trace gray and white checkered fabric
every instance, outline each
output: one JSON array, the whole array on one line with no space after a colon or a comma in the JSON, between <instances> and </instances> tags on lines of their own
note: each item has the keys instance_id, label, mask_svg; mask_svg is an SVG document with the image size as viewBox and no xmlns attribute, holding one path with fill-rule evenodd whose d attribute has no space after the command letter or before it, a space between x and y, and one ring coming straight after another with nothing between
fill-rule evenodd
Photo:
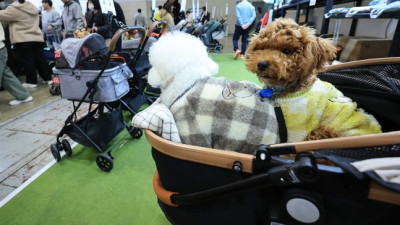
<instances>
[{"instance_id":1,"label":"gray and white checkered fabric","mask_svg":"<svg viewBox=\"0 0 400 225\"><path fill-rule=\"evenodd\" d=\"M256 151L259 144L268 144L279 143L278 126L272 102L267 99L261 99L258 94L260 87L250 82L244 82L230 81L223 78L210 77L201 80L170 106L170 109L174 116L178 128L182 143L219 149L235 151L245 153L252 154Z\"/></svg>"}]
</instances>

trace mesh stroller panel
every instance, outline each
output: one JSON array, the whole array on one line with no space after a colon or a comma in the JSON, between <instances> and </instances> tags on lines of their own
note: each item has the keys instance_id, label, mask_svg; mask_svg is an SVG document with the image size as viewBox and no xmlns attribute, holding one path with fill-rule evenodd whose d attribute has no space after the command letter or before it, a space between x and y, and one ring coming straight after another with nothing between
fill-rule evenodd
<instances>
[{"instance_id":1,"label":"mesh stroller panel","mask_svg":"<svg viewBox=\"0 0 400 225\"><path fill-rule=\"evenodd\" d=\"M100 35L95 33L91 33L93 34L88 35L81 39L73 38L69 38L64 40L61 45L61 51L63 56L68 63L70 68L76 68L82 62L90 58L95 57L99 57L103 59L106 59L108 55L108 49L105 43L104 38Z\"/></svg>"},{"instance_id":2,"label":"mesh stroller panel","mask_svg":"<svg viewBox=\"0 0 400 225\"><path fill-rule=\"evenodd\" d=\"M317 76L322 80L327 81L333 84L347 96L357 101L359 106L369 113L374 115L380 123L384 132L398 130L400 129L400 117L397 116L400 109L400 80L400 62L394 63L366 65L354 67L349 67L341 69L333 70L321 73Z\"/></svg>"}]
</instances>

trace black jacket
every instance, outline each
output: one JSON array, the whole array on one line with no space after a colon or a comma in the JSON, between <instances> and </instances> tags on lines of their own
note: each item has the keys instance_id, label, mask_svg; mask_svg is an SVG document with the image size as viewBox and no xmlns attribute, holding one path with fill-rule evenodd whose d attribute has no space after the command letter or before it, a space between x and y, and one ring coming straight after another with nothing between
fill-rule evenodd
<instances>
[{"instance_id":1,"label":"black jacket","mask_svg":"<svg viewBox=\"0 0 400 225\"><path fill-rule=\"evenodd\" d=\"M97 33L101 35L105 39L111 38L112 37L111 24L108 18L108 15L103 13L99 12L96 14L95 15L92 11L91 13L93 13L91 19L90 17L90 21L87 21L87 29L92 28L93 24L98 28Z\"/></svg>"}]
</instances>

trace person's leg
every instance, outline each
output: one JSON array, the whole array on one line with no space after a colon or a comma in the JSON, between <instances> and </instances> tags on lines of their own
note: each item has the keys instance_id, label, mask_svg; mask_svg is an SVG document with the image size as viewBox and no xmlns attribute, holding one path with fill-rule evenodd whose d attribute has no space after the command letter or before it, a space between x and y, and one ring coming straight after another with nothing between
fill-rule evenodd
<instances>
[{"instance_id":1,"label":"person's leg","mask_svg":"<svg viewBox=\"0 0 400 225\"><path fill-rule=\"evenodd\" d=\"M245 54L247 47L248 40L250 29L250 27L245 30L243 30L242 35L242 44L241 53L244 54Z\"/></svg>"},{"instance_id":2,"label":"person's leg","mask_svg":"<svg viewBox=\"0 0 400 225\"><path fill-rule=\"evenodd\" d=\"M49 82L52 80L52 71L45 57L43 48L42 48L41 44L37 44L34 49L35 59L35 64L37 69L40 76L44 81Z\"/></svg>"},{"instance_id":3,"label":"person's leg","mask_svg":"<svg viewBox=\"0 0 400 225\"><path fill-rule=\"evenodd\" d=\"M18 100L24 100L31 96L30 95L22 86L20 82L17 77L13 74L10 68L6 65L7 59L7 52L6 48L2 48L1 50L0 48L0 86L1 86Z\"/></svg>"},{"instance_id":4,"label":"person's leg","mask_svg":"<svg viewBox=\"0 0 400 225\"><path fill-rule=\"evenodd\" d=\"M53 43L54 41L54 36L48 35L46 37L48 45L48 46L50 49L54 49Z\"/></svg>"},{"instance_id":5,"label":"person's leg","mask_svg":"<svg viewBox=\"0 0 400 225\"><path fill-rule=\"evenodd\" d=\"M37 73L35 63L35 56L33 48L18 48L18 45L16 51L19 60L20 60L22 67L23 65L25 76L26 74L26 83L31 84L37 84Z\"/></svg>"},{"instance_id":6,"label":"person's leg","mask_svg":"<svg viewBox=\"0 0 400 225\"><path fill-rule=\"evenodd\" d=\"M242 30L243 29L239 26L235 26L235 28L232 40L233 40L233 47L234 49L233 48L234 53L237 49L239 49L238 45L238 41L240 37Z\"/></svg>"}]
</instances>

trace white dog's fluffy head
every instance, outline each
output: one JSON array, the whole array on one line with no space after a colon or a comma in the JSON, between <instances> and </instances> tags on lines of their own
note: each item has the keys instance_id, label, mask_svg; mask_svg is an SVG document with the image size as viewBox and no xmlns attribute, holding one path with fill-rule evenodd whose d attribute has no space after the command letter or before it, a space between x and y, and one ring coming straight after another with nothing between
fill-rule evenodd
<instances>
[{"instance_id":1,"label":"white dog's fluffy head","mask_svg":"<svg viewBox=\"0 0 400 225\"><path fill-rule=\"evenodd\" d=\"M149 72L148 79L149 84L153 86L159 86L162 91L175 83L176 83L174 89L184 90L188 86L189 86L197 80L217 74L219 69L217 64L209 57L205 46L199 39L191 35L181 32L171 32L166 35L161 37L157 42L153 43L149 51L149 60L152 67ZM177 83L180 86L176 86Z\"/></svg>"}]
</instances>

